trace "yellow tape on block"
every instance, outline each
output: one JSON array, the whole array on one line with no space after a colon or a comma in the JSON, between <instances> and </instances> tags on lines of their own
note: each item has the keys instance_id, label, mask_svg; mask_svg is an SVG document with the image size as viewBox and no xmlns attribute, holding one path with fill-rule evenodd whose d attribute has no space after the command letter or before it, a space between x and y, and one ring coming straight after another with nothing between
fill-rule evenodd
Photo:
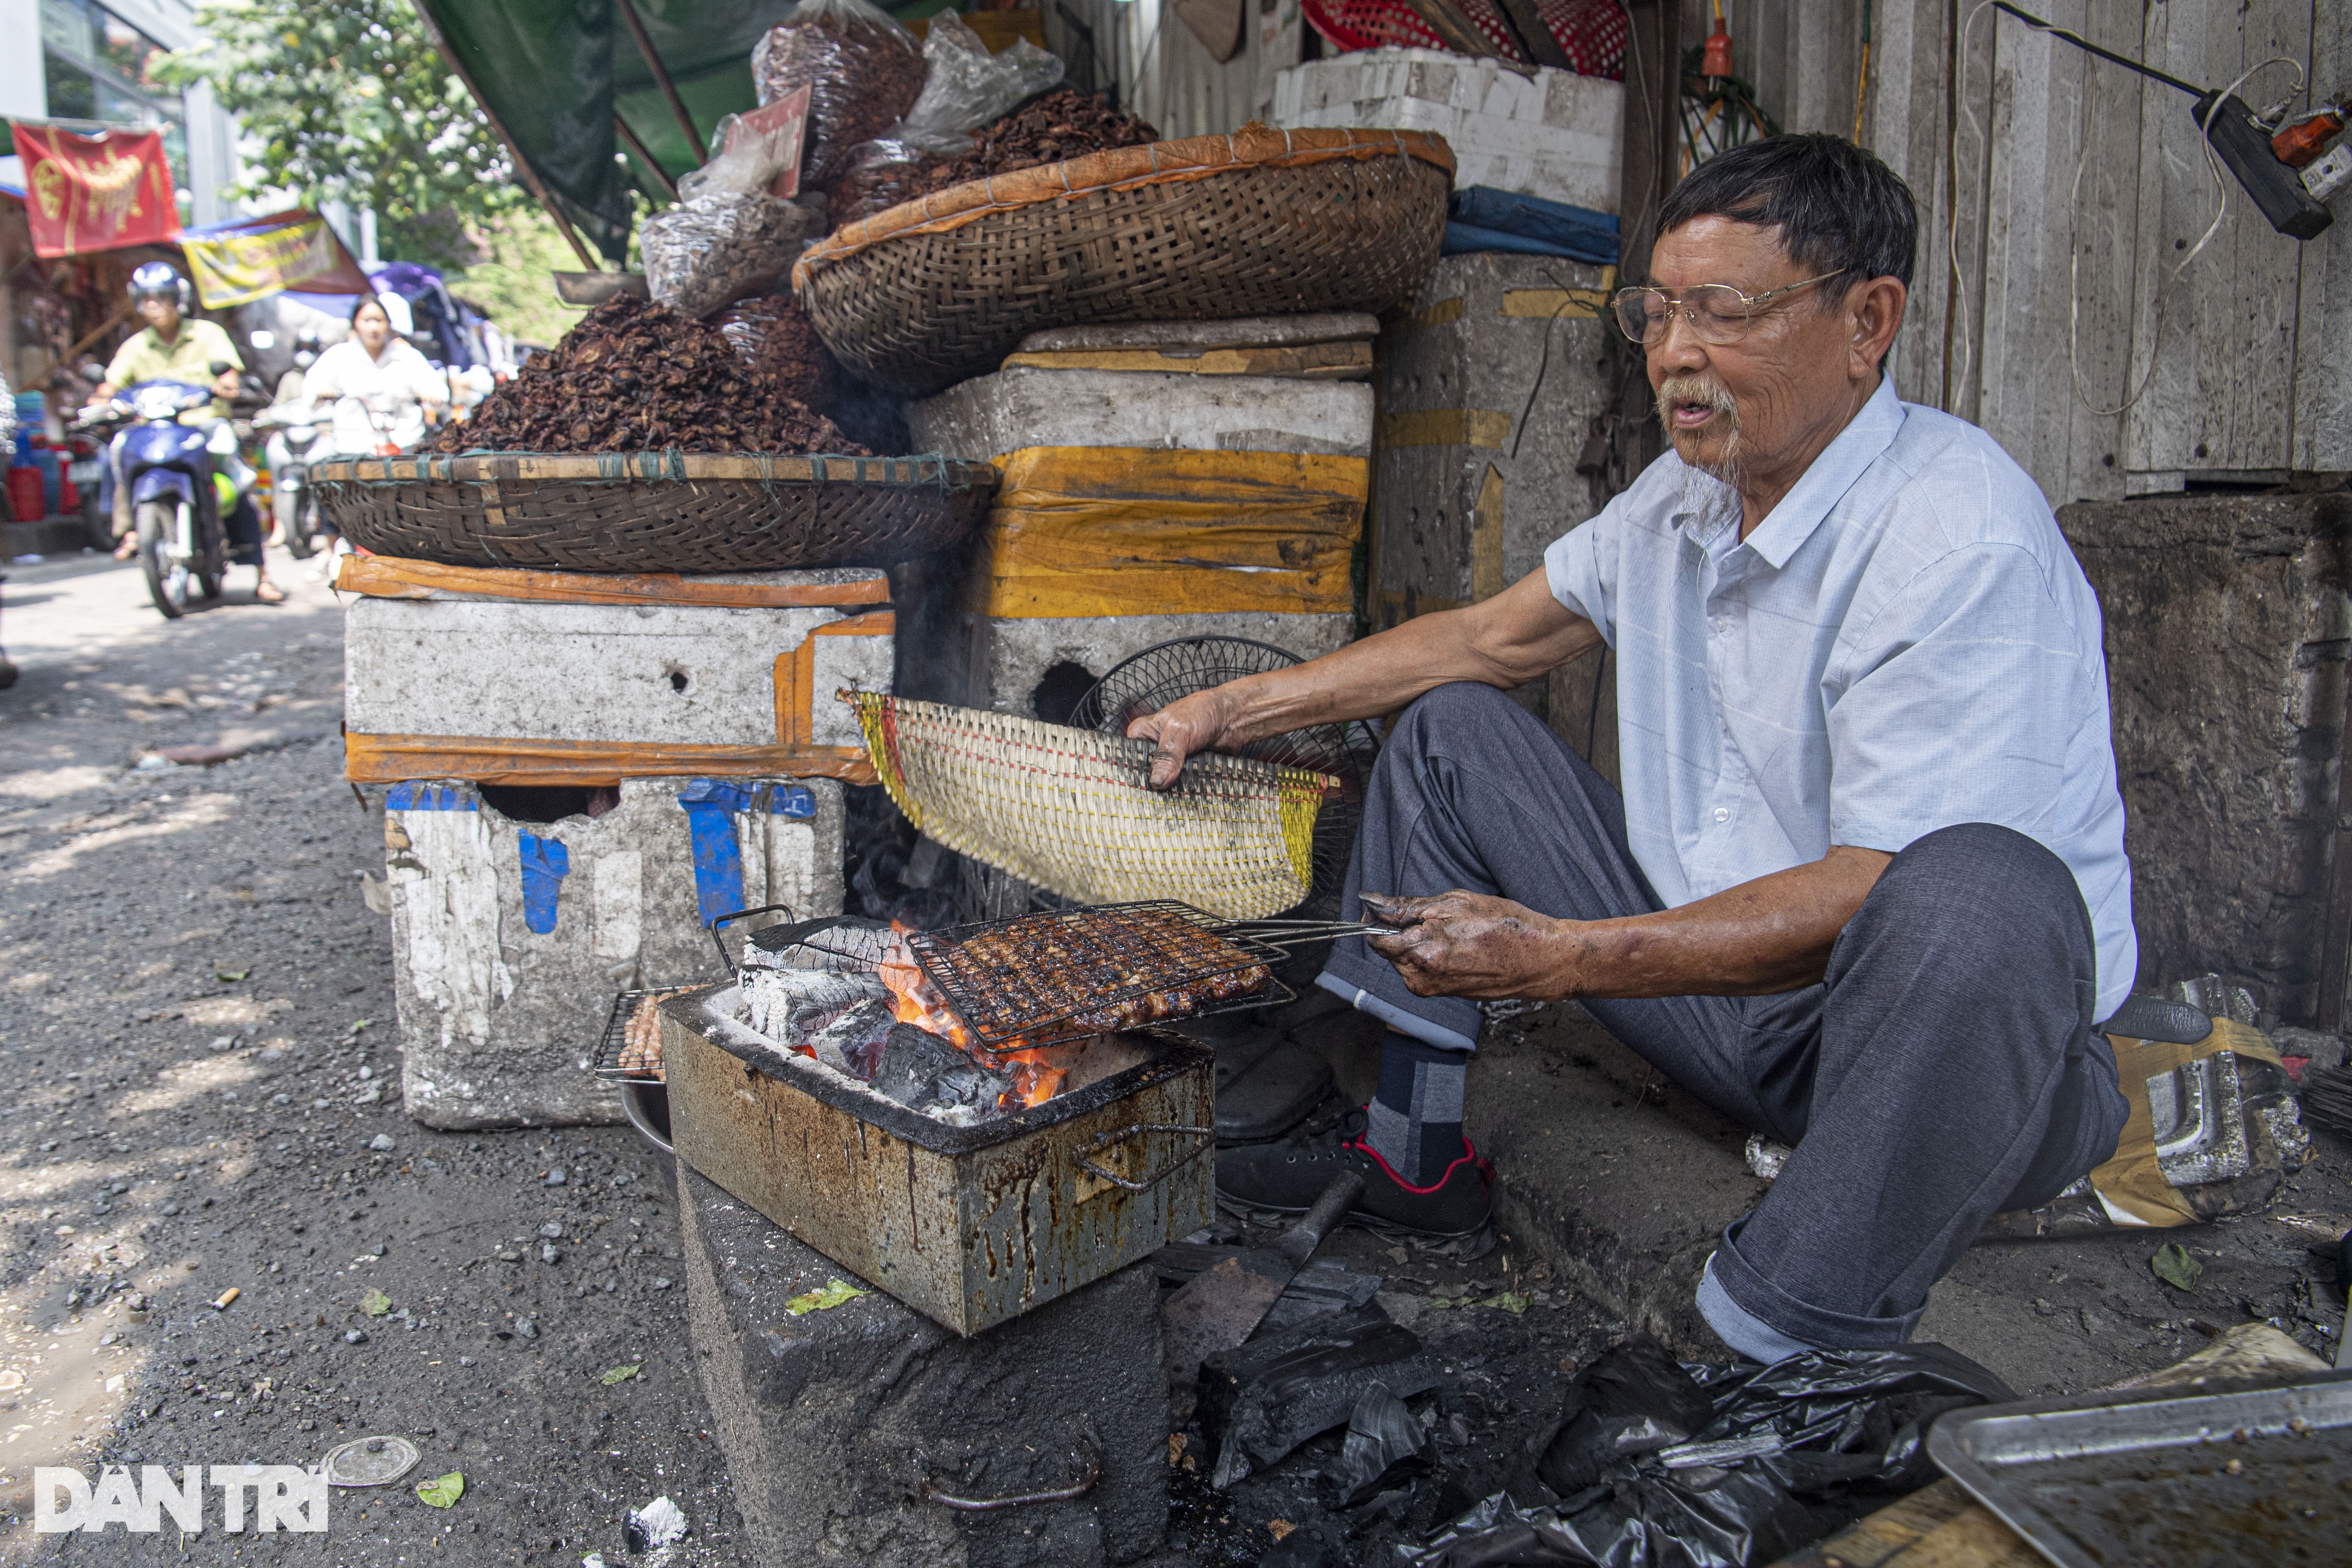
<instances>
[{"instance_id":1,"label":"yellow tape on block","mask_svg":"<svg viewBox=\"0 0 2352 1568\"><path fill-rule=\"evenodd\" d=\"M2278 1064L2279 1055L2263 1034L2225 1018L2214 1020L2212 1032L2202 1042L2181 1044L2109 1037L2117 1062L2119 1083L2130 1109L2115 1156L2089 1173L2092 1185L2113 1215L2157 1228L2200 1223L2204 1219L2165 1177L2158 1159L2147 1081L2226 1050L2246 1058Z\"/></svg>"},{"instance_id":2,"label":"yellow tape on block","mask_svg":"<svg viewBox=\"0 0 2352 1568\"><path fill-rule=\"evenodd\" d=\"M1502 448L1509 434L1512 417L1507 412L1465 407L1419 411L1384 416L1381 422L1381 446L1385 449L1416 447L1455 445Z\"/></svg>"},{"instance_id":3,"label":"yellow tape on block","mask_svg":"<svg viewBox=\"0 0 2352 1568\"><path fill-rule=\"evenodd\" d=\"M1327 455L1094 447L1030 447L997 460L1004 477L988 520L981 555L986 568L971 576L972 608L989 616L1017 618L1247 611L1336 615L1352 609L1349 565L1369 489L1368 459Z\"/></svg>"}]
</instances>

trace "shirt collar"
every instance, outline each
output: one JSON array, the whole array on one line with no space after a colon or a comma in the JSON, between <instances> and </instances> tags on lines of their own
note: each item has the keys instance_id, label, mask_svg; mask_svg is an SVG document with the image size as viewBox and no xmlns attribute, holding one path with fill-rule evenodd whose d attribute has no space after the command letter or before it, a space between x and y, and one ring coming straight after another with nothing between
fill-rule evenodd
<instances>
[{"instance_id":1,"label":"shirt collar","mask_svg":"<svg viewBox=\"0 0 2352 1568\"><path fill-rule=\"evenodd\" d=\"M1860 411L1816 458L1785 497L1743 542L1775 570L1781 568L1870 467L1891 445L1906 416L1889 374L1882 369L1880 384Z\"/></svg>"}]
</instances>

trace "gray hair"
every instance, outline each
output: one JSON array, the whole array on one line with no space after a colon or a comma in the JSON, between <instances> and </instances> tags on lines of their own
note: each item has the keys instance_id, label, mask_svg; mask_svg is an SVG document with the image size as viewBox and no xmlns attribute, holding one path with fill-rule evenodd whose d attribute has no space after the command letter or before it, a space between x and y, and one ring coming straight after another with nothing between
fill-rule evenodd
<instances>
[{"instance_id":1,"label":"gray hair","mask_svg":"<svg viewBox=\"0 0 2352 1568\"><path fill-rule=\"evenodd\" d=\"M1805 273L1837 273L1842 283L1890 275L1910 285L1918 229L1916 203L1905 181L1873 153L1833 133L1782 134L1731 149L1708 160L1670 190L1658 214L1657 231L1661 236L1698 217L1715 216L1778 230L1780 247ZM1819 292L1824 310L1837 308L1839 290L1831 287Z\"/></svg>"}]
</instances>

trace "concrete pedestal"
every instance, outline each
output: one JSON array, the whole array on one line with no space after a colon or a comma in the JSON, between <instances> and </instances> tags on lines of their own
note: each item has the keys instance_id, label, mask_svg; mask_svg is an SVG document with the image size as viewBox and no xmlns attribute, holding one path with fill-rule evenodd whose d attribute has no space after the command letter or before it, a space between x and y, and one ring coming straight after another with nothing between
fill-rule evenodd
<instances>
[{"instance_id":1,"label":"concrete pedestal","mask_svg":"<svg viewBox=\"0 0 2352 1568\"><path fill-rule=\"evenodd\" d=\"M786 1303L835 1279L864 1283L680 1163L678 1175L691 1343L757 1562L887 1568L1089 1568L1137 1561L1158 1549L1166 1527L1167 1420L1154 1267L1148 1259L968 1341L879 1292L794 1317ZM1084 1475L1089 1451L1099 1455L1100 1480L1082 1498L983 1511L961 1511L924 1495L924 1487L975 1500L1064 1489Z\"/></svg>"}]
</instances>

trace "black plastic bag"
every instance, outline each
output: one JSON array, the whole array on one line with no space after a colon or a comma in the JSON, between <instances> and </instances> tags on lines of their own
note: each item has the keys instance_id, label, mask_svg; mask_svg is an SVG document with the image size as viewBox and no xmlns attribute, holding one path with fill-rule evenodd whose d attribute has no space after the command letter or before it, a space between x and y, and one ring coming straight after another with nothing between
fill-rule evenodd
<instances>
[{"instance_id":1,"label":"black plastic bag","mask_svg":"<svg viewBox=\"0 0 2352 1568\"><path fill-rule=\"evenodd\" d=\"M1435 1387L1440 1376L1414 1334L1390 1321L1380 1307L1370 1305L1353 1311L1328 1314L1207 1358L1201 1371L1198 1411L1202 1432L1217 1448L1212 1485L1221 1490L1277 1462L1313 1437L1348 1422L1363 1394L1376 1381L1402 1399Z\"/></svg>"},{"instance_id":2,"label":"black plastic bag","mask_svg":"<svg viewBox=\"0 0 2352 1568\"><path fill-rule=\"evenodd\" d=\"M1385 1383L1376 1382L1359 1398L1349 1418L1341 1455L1327 1475L1336 1489L1336 1507L1345 1509L1360 1506L1387 1490L1409 1485L1413 1479L1434 1471L1440 1463L1433 1437Z\"/></svg>"},{"instance_id":3,"label":"black plastic bag","mask_svg":"<svg viewBox=\"0 0 2352 1568\"><path fill-rule=\"evenodd\" d=\"M1544 1484L1585 1482L1548 1507L1522 1507L1502 1493L1489 1498L1418 1548L1398 1547L1397 1568L1469 1568L1507 1563L1609 1564L1609 1568L1753 1568L1774 1561L1935 1479L1925 1447L1927 1426L1947 1409L2011 1402L2016 1395L1986 1369L1941 1345L1805 1353L1769 1366L1679 1367L1647 1340L1614 1347L1576 1380L1569 1410L1538 1467ZM1691 1389L1707 1396L1708 1419L1685 1440L1654 1441L1692 1413Z\"/></svg>"},{"instance_id":4,"label":"black plastic bag","mask_svg":"<svg viewBox=\"0 0 2352 1568\"><path fill-rule=\"evenodd\" d=\"M1599 1483L1606 1468L1617 1460L1689 1440L1714 1419L1714 1405L1708 1394L1660 1342L1643 1334L1612 1348L1573 1377L1562 1418L1538 1467L1538 1477L1559 1497L1573 1496Z\"/></svg>"}]
</instances>

